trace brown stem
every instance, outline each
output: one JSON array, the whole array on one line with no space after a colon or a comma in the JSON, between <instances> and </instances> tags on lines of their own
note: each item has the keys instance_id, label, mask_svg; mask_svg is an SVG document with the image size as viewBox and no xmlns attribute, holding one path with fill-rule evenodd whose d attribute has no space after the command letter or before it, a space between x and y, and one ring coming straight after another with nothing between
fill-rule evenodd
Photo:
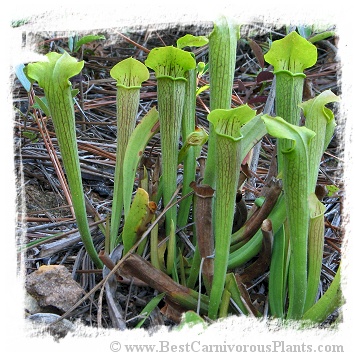
<instances>
[{"instance_id":1,"label":"brown stem","mask_svg":"<svg viewBox=\"0 0 355 357\"><path fill-rule=\"evenodd\" d=\"M140 280L135 278L131 279L128 277L121 275L121 272L118 270L114 271L115 276L118 282L126 284L131 284L131 283L137 286L142 286L147 287L147 284L146 284ZM103 250L102 249L99 253L99 258L103 263L110 271L114 270L115 265L114 263L108 254Z\"/></svg>"},{"instance_id":2,"label":"brown stem","mask_svg":"<svg viewBox=\"0 0 355 357\"><path fill-rule=\"evenodd\" d=\"M194 292L190 289L177 283L167 275L158 269L157 269L150 263L137 254L132 254L125 259L121 264L120 268L120 272L126 276L132 276L144 282L152 288L165 293L170 301L187 309L196 309L198 301L196 300ZM201 311L207 312L207 306L203 306L206 304L201 303Z\"/></svg>"},{"instance_id":3,"label":"brown stem","mask_svg":"<svg viewBox=\"0 0 355 357\"><path fill-rule=\"evenodd\" d=\"M240 190L237 191L236 200L236 208L234 216L233 225L233 232L237 231L244 225L246 221L248 216L248 212L247 207L243 198L242 194Z\"/></svg>"},{"instance_id":4,"label":"brown stem","mask_svg":"<svg viewBox=\"0 0 355 357\"><path fill-rule=\"evenodd\" d=\"M199 164L199 178L202 180L204 176L205 167L206 163L206 157L202 157L202 156L198 158L197 159L197 160Z\"/></svg>"},{"instance_id":5,"label":"brown stem","mask_svg":"<svg viewBox=\"0 0 355 357\"><path fill-rule=\"evenodd\" d=\"M262 249L257 260L247 267L244 271L240 276L242 282L247 285L252 282L252 280L258 277L267 271L270 265L273 239L272 224L270 220L266 219L262 224L261 228L263 236L263 240Z\"/></svg>"},{"instance_id":6,"label":"brown stem","mask_svg":"<svg viewBox=\"0 0 355 357\"><path fill-rule=\"evenodd\" d=\"M242 300L248 311L255 317L256 317L260 314L259 313L255 306L253 305L248 292L245 286L242 281L241 277L237 274L235 274L236 281L241 297Z\"/></svg>"},{"instance_id":7,"label":"brown stem","mask_svg":"<svg viewBox=\"0 0 355 357\"><path fill-rule=\"evenodd\" d=\"M113 270L113 269L115 265L113 261L112 261L110 257L104 250L100 250L99 255L98 253L99 258L102 262L109 270ZM121 277L118 271L115 271L114 273L116 277L117 280L121 280Z\"/></svg>"},{"instance_id":8,"label":"brown stem","mask_svg":"<svg viewBox=\"0 0 355 357\"><path fill-rule=\"evenodd\" d=\"M163 308L160 310L162 313L164 315L169 319L173 321L178 324L181 322L182 314L186 311L180 307L182 306L177 305L170 301L167 301Z\"/></svg>"},{"instance_id":9,"label":"brown stem","mask_svg":"<svg viewBox=\"0 0 355 357\"><path fill-rule=\"evenodd\" d=\"M263 221L267 218L277 201L282 189L282 181L274 178L267 184L266 189L265 196L265 200L263 204L260 209L255 212L241 229L232 235L231 243L234 244L242 241L246 242L252 237L253 237L260 227Z\"/></svg>"},{"instance_id":10,"label":"brown stem","mask_svg":"<svg viewBox=\"0 0 355 357\"><path fill-rule=\"evenodd\" d=\"M209 292L213 279L214 261L211 257L214 252L214 243L212 217L212 199L215 191L209 185L203 184L196 184L196 182L191 182L190 186L194 191L194 207L195 217L196 237L201 258L205 259L202 266L202 274L207 289Z\"/></svg>"}]
</instances>

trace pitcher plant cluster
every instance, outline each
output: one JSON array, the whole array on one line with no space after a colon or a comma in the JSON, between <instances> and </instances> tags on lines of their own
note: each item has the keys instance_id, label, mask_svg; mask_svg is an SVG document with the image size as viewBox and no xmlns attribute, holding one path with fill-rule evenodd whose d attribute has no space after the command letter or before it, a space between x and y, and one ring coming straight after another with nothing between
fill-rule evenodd
<instances>
[{"instance_id":1,"label":"pitcher plant cluster","mask_svg":"<svg viewBox=\"0 0 355 357\"><path fill-rule=\"evenodd\" d=\"M318 48L295 31L273 42L263 58L272 66L275 83L275 110L273 114L258 112L247 104L231 107L237 48L241 26L224 16L215 22L213 31L207 36L186 35L178 40L176 46L157 47L150 51L144 63L132 58L123 59L112 68L110 74L117 86L117 143L112 213L106 220L105 235L105 254L108 259L114 250L123 245L120 270L157 290L160 294L148 304L144 312L148 313L163 299L178 316L185 312L185 319L203 321L201 317L213 320L234 314L261 317L260 311L252 304L244 277L257 277L261 269L269 271L267 296L269 316L282 319L321 322L342 303L340 287L340 268L327 292L320 297L319 292L323 253L325 207L316 194L318 171L321 159L334 133L335 123L334 114L326 105L340 99L328 89L304 103L302 97L306 69L316 65ZM46 61L28 64L26 74L31 83L36 82L43 88L47 106L38 98L41 108L52 118L69 187L78 228L87 253L98 268L102 268L105 262L95 249L89 229L76 140L73 92L69 80L83 69L84 63L66 53L48 53ZM241 173L242 164L256 145L266 134L277 140L277 173L268 176L262 194L248 211L243 200L242 190L245 177ZM155 165L154 180L146 174L137 188L135 181L140 161L147 145L154 135L160 135L161 154ZM207 117L209 127L196 126L195 112L196 98L202 89L197 88L198 76L208 72L209 83L203 90L209 91L210 105ZM157 83L157 108L153 108L137 122L141 84L154 76ZM208 64L197 62L193 54L183 48L208 46ZM194 226L187 242L177 233L192 221ZM178 184L178 165L183 168L183 180ZM239 275L236 270L252 260L243 273ZM207 156L200 155L203 147L207 148ZM300 125L301 113L305 118L305 125Z\"/></svg>"}]
</instances>

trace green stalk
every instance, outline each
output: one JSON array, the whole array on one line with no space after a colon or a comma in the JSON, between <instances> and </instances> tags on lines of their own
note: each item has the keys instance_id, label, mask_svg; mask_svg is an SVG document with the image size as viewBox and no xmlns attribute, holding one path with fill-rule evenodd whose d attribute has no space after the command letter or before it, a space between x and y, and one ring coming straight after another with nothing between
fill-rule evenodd
<instances>
[{"instance_id":1,"label":"green stalk","mask_svg":"<svg viewBox=\"0 0 355 357\"><path fill-rule=\"evenodd\" d=\"M323 322L334 310L341 306L343 302L341 290L341 267L339 267L337 272L330 286L323 296L308 310L305 313L302 317L302 320L314 322L319 323Z\"/></svg>"},{"instance_id":2,"label":"green stalk","mask_svg":"<svg viewBox=\"0 0 355 357\"><path fill-rule=\"evenodd\" d=\"M317 48L312 44L297 33L294 30L282 39L273 42L270 49L264 56L265 60L274 66L274 73L276 77L276 95L275 99L276 115L283 118L287 122L293 125L299 125L300 117L300 106L302 99L304 80L306 76L303 72L306 68L313 66L317 60ZM280 139L277 146L278 152L278 156L279 172L283 171L283 156L281 152L290 148L291 142L286 139Z\"/></svg>"},{"instance_id":3,"label":"green stalk","mask_svg":"<svg viewBox=\"0 0 355 357\"><path fill-rule=\"evenodd\" d=\"M158 234L159 226L156 224L151 231L150 238L150 260L152 265L156 268L162 271L164 271L160 263L158 249L158 242L159 244L158 238ZM156 219L153 217L152 222Z\"/></svg>"},{"instance_id":4,"label":"green stalk","mask_svg":"<svg viewBox=\"0 0 355 357\"><path fill-rule=\"evenodd\" d=\"M128 58L116 64L111 70L110 74L112 78L116 79L117 83L116 105L117 107L117 141L116 160L113 197L110 233L110 251L112 251L117 244L117 237L122 214L123 204L123 168L124 158L128 141L135 127L140 97L140 93L141 83L149 78L149 71L142 63L132 58Z\"/></svg>"},{"instance_id":5,"label":"green stalk","mask_svg":"<svg viewBox=\"0 0 355 357\"><path fill-rule=\"evenodd\" d=\"M194 289L195 286L199 276L200 266L201 261L201 257L199 249L197 243L195 249L191 265L190 270L189 276L187 280L187 284L186 286L192 289Z\"/></svg>"},{"instance_id":6,"label":"green stalk","mask_svg":"<svg viewBox=\"0 0 355 357\"><path fill-rule=\"evenodd\" d=\"M231 97L233 85L236 60L237 42L240 36L240 26L235 24L232 20L225 17L220 17L214 24L214 28L209 37L209 62L210 84L210 107L211 111L215 109L229 109L231 105Z\"/></svg>"},{"instance_id":7,"label":"green stalk","mask_svg":"<svg viewBox=\"0 0 355 357\"><path fill-rule=\"evenodd\" d=\"M175 228L175 224L173 220L172 219L170 226L170 234L168 243L167 254L166 268L167 274L171 275L174 271L175 276L176 274L176 241ZM177 281L176 279L173 280Z\"/></svg>"},{"instance_id":8,"label":"green stalk","mask_svg":"<svg viewBox=\"0 0 355 357\"><path fill-rule=\"evenodd\" d=\"M186 71L194 69L196 65L195 59L187 52L172 46L153 49L149 54L145 62L146 65L154 70L157 78L157 85L161 140L162 156L162 170L163 200L165 207L172 197L176 189L178 152L178 147L181 125L185 97L186 81L185 75ZM177 212L177 208L174 204L166 213L166 231L169 235L172 221L176 226Z\"/></svg>"},{"instance_id":9,"label":"green stalk","mask_svg":"<svg viewBox=\"0 0 355 357\"><path fill-rule=\"evenodd\" d=\"M183 253L181 249L179 249L179 273L180 281L181 285L186 286L186 281L185 264L185 260L183 256Z\"/></svg>"},{"instance_id":10,"label":"green stalk","mask_svg":"<svg viewBox=\"0 0 355 357\"><path fill-rule=\"evenodd\" d=\"M315 302L319 287L323 256L324 236L324 219L325 207L318 199L316 195L313 193L309 195L310 215L310 222L308 246L308 253L309 257L308 262L308 285L305 306L305 311L307 311Z\"/></svg>"},{"instance_id":11,"label":"green stalk","mask_svg":"<svg viewBox=\"0 0 355 357\"><path fill-rule=\"evenodd\" d=\"M69 79L80 72L84 65L83 61L79 62L67 53L60 54L52 52L46 55L48 61L29 64L27 68L27 73L30 78L37 81L44 91L46 97L53 122L63 163L65 169L72 198L72 202L79 231L86 250L88 254L98 268L104 267L94 247L88 223L85 202L84 191L81 176L79 159L75 129L75 117L71 86Z\"/></svg>"},{"instance_id":12,"label":"green stalk","mask_svg":"<svg viewBox=\"0 0 355 357\"><path fill-rule=\"evenodd\" d=\"M225 17L220 17L214 24L214 28L209 37L209 62L210 84L210 110L219 109L230 109L231 105L231 99L236 61L237 41L239 38L239 31L240 27ZM210 124L209 133L209 143L207 160L204 178L204 184L207 184L214 188L216 179L215 174L216 152L216 135L213 126Z\"/></svg>"},{"instance_id":13,"label":"green stalk","mask_svg":"<svg viewBox=\"0 0 355 357\"><path fill-rule=\"evenodd\" d=\"M182 121L182 128L181 133L183 142L185 143L189 134L195 130L195 120L196 90L196 69L191 69L186 74L187 81L186 84L186 90ZM191 191L189 184L196 179L195 178L196 161L195 159L194 150L188 150L187 154L184 160L183 185L182 190L182 196L184 196ZM178 226L182 227L186 225L192 201L192 196L190 196L181 202L178 215L177 222Z\"/></svg>"},{"instance_id":14,"label":"green stalk","mask_svg":"<svg viewBox=\"0 0 355 357\"><path fill-rule=\"evenodd\" d=\"M262 118L265 122L268 133L276 138L287 139L292 143L292 147L282 152L284 163L283 182L289 231L290 247L289 288L289 307L287 317L291 319L297 319L302 318L307 290L307 247L309 223L309 211L308 198L310 191L308 175L309 171L309 144L315 133L305 127L299 127L288 123L280 117L273 118L268 115L263 115Z\"/></svg>"},{"instance_id":15,"label":"green stalk","mask_svg":"<svg viewBox=\"0 0 355 357\"><path fill-rule=\"evenodd\" d=\"M320 33L319 33L313 36L308 39L311 43L315 43L316 42L321 41L329 37L335 36L336 34L336 32L334 31L325 31Z\"/></svg>"},{"instance_id":16,"label":"green stalk","mask_svg":"<svg viewBox=\"0 0 355 357\"><path fill-rule=\"evenodd\" d=\"M230 291L225 288L223 291L220 304L219 315L218 317L221 319L222 318L226 318L228 315L229 306L231 297L231 295Z\"/></svg>"},{"instance_id":17,"label":"green stalk","mask_svg":"<svg viewBox=\"0 0 355 357\"><path fill-rule=\"evenodd\" d=\"M190 69L192 70L187 71L185 75L187 80L186 85L186 90L182 121L181 133L183 142L188 144L186 148L186 155L184 158L184 165L182 195L183 196L191 192L190 183L195 180L196 163L195 150L191 149L189 143L191 143L191 135L195 130L196 92L196 68ZM205 45L208 43L208 39L203 36L195 36L188 34L177 40L177 47L181 49L187 46L190 47L200 47ZM189 196L180 203L177 221L177 225L180 227L186 226L192 202L192 196ZM204 142L194 144L202 146L207 139L207 135L202 128L201 134L205 134ZM185 148L185 145L180 152L178 157ZM181 162L179 158L178 162Z\"/></svg>"},{"instance_id":18,"label":"green stalk","mask_svg":"<svg viewBox=\"0 0 355 357\"><path fill-rule=\"evenodd\" d=\"M260 229L248 242L234 250L234 251L230 253L228 260L228 270L234 269L241 266L257 255L260 251L262 247L262 243L263 237Z\"/></svg>"},{"instance_id":19,"label":"green stalk","mask_svg":"<svg viewBox=\"0 0 355 357\"><path fill-rule=\"evenodd\" d=\"M234 274L229 272L226 276L226 289L230 292L231 296L231 298L241 311L244 315L249 315L249 313L243 302L241 298L241 294Z\"/></svg>"},{"instance_id":20,"label":"green stalk","mask_svg":"<svg viewBox=\"0 0 355 357\"><path fill-rule=\"evenodd\" d=\"M285 234L283 224L280 229L277 230L274 239L271 259L269 281L269 295L268 295L271 314L273 317L284 318L285 313L286 293L289 257L288 255L289 249L289 243Z\"/></svg>"},{"instance_id":21,"label":"green stalk","mask_svg":"<svg viewBox=\"0 0 355 357\"><path fill-rule=\"evenodd\" d=\"M220 109L215 109L208 115L208 119L213 126L216 134L216 163L215 170L217 174L215 200L214 220L215 250L214 274L211 291L210 298L209 310L208 314L211 319L217 319L219 306L224 287L227 268L234 213L235 200L239 175L239 169L242 161L241 152L241 142L242 136L240 132L241 126L250 120L255 116L255 111L251 109L248 105L243 105L237 108L228 110Z\"/></svg>"}]
</instances>

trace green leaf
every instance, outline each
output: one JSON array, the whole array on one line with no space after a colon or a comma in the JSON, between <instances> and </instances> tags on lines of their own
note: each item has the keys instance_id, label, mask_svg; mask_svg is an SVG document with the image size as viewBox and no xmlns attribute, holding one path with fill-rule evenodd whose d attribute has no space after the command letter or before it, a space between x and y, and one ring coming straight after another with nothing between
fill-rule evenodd
<instances>
[{"instance_id":1,"label":"green leaf","mask_svg":"<svg viewBox=\"0 0 355 357\"><path fill-rule=\"evenodd\" d=\"M220 302L218 318L221 319L226 318L228 315L229 306L231 299L231 295L230 291L225 288L223 291L221 298L221 302Z\"/></svg>"},{"instance_id":2,"label":"green leaf","mask_svg":"<svg viewBox=\"0 0 355 357\"><path fill-rule=\"evenodd\" d=\"M186 35L182 37L177 40L177 48L181 49L185 47L200 47L206 45L209 41L207 37L203 36L195 36L190 34L186 34Z\"/></svg>"},{"instance_id":3,"label":"green leaf","mask_svg":"<svg viewBox=\"0 0 355 357\"><path fill-rule=\"evenodd\" d=\"M165 47L155 48L151 50L145 62L146 66L154 70L157 78L162 77L168 77L176 79L182 79L186 81L184 74L186 71L194 69L196 66L196 62L189 52L176 48L172 46L167 46Z\"/></svg>"},{"instance_id":4,"label":"green leaf","mask_svg":"<svg viewBox=\"0 0 355 357\"><path fill-rule=\"evenodd\" d=\"M196 96L200 95L201 93L209 89L210 87L210 85L205 85L201 87L196 90Z\"/></svg>"},{"instance_id":5,"label":"green leaf","mask_svg":"<svg viewBox=\"0 0 355 357\"><path fill-rule=\"evenodd\" d=\"M229 254L228 261L228 270L235 269L235 268L240 267L254 257L261 251L263 238L261 231L259 231L254 235L255 236L238 249Z\"/></svg>"},{"instance_id":6,"label":"green leaf","mask_svg":"<svg viewBox=\"0 0 355 357\"><path fill-rule=\"evenodd\" d=\"M312 118L324 118L328 124L334 117L334 115L327 107L326 109L325 105L332 102L339 102L341 99L330 90L324 91L316 97L309 100L300 104L301 108L302 108L307 120L306 123L307 126L307 121L311 123L314 119ZM316 131L309 126L306 127L310 127L311 131L312 130Z\"/></svg>"},{"instance_id":7,"label":"green leaf","mask_svg":"<svg viewBox=\"0 0 355 357\"><path fill-rule=\"evenodd\" d=\"M305 102L299 105L303 110L304 115L306 119L305 126L317 134L310 144L310 154L309 161L311 186L313 190L315 188L318 176L320 161L325 149L328 145L330 139L333 135L335 126L334 113L328 108L324 106L327 104L333 102L339 101L339 97L334 94L330 90L326 90L316 97Z\"/></svg>"},{"instance_id":8,"label":"green leaf","mask_svg":"<svg viewBox=\"0 0 355 357\"><path fill-rule=\"evenodd\" d=\"M159 114L154 106L143 118L134 130L128 142L123 165L123 198L125 214L129 212L132 193L137 167L146 146L151 137L159 130L157 126L159 119Z\"/></svg>"},{"instance_id":9,"label":"green leaf","mask_svg":"<svg viewBox=\"0 0 355 357\"><path fill-rule=\"evenodd\" d=\"M41 98L37 96L35 96L34 98L35 100L35 104L34 102L33 108L40 109L44 112L47 117L50 117L50 112L47 99L48 98L44 97ZM74 89L70 91L73 98L79 93L79 91L78 89Z\"/></svg>"},{"instance_id":10,"label":"green leaf","mask_svg":"<svg viewBox=\"0 0 355 357\"><path fill-rule=\"evenodd\" d=\"M129 213L126 217L125 223L123 228L122 237L123 242L124 246L124 255L134 245L138 237L143 233L146 228L146 224L152 219L151 210L149 199L149 196L147 192L141 188L138 188L135 196L132 203Z\"/></svg>"},{"instance_id":11,"label":"green leaf","mask_svg":"<svg viewBox=\"0 0 355 357\"><path fill-rule=\"evenodd\" d=\"M242 145L242 153L241 155L244 159L249 152L263 137L263 136L267 134L266 128L264 122L261 118L260 113L241 127L241 135L243 136Z\"/></svg>"},{"instance_id":12,"label":"green leaf","mask_svg":"<svg viewBox=\"0 0 355 357\"><path fill-rule=\"evenodd\" d=\"M304 38L307 39L311 36L312 32L312 26L311 26L299 25L301 26L297 26L297 30L300 35Z\"/></svg>"},{"instance_id":13,"label":"green leaf","mask_svg":"<svg viewBox=\"0 0 355 357\"><path fill-rule=\"evenodd\" d=\"M78 89L72 89L71 92L73 98L81 91Z\"/></svg>"},{"instance_id":14,"label":"green leaf","mask_svg":"<svg viewBox=\"0 0 355 357\"><path fill-rule=\"evenodd\" d=\"M221 16L215 21L213 30L209 36L209 62L210 84L210 109L229 109L231 105L231 98L234 76L236 60L237 42L240 37L239 33L240 29L239 25L235 24L233 20L225 16Z\"/></svg>"},{"instance_id":15,"label":"green leaf","mask_svg":"<svg viewBox=\"0 0 355 357\"><path fill-rule=\"evenodd\" d=\"M283 119L279 117L272 117L268 115L263 115L261 118L263 119L266 125L268 133L273 136L277 138L290 139L293 143L292 147L283 152L284 154L290 153L295 150L297 141L304 146L302 147L308 147L310 141L316 134L311 130L305 127L301 127L290 124Z\"/></svg>"},{"instance_id":16,"label":"green leaf","mask_svg":"<svg viewBox=\"0 0 355 357\"><path fill-rule=\"evenodd\" d=\"M13 20L11 22L11 27L15 28L18 27L22 26L26 24L30 21L30 19L24 18L25 19Z\"/></svg>"},{"instance_id":17,"label":"green leaf","mask_svg":"<svg viewBox=\"0 0 355 357\"><path fill-rule=\"evenodd\" d=\"M121 86L127 88L140 88L141 84L149 78L149 72L146 66L142 63L134 58L130 57L118 63L111 69L110 74L112 78L116 79L117 83L117 86Z\"/></svg>"},{"instance_id":18,"label":"green leaf","mask_svg":"<svg viewBox=\"0 0 355 357\"><path fill-rule=\"evenodd\" d=\"M282 39L274 41L271 46L270 50L266 53L264 57L267 62L274 66L274 73L283 70L288 71L294 74L299 73L303 73L304 70L314 65L317 60L317 48L312 44L297 33L298 32L293 31Z\"/></svg>"},{"instance_id":19,"label":"green leaf","mask_svg":"<svg viewBox=\"0 0 355 357\"><path fill-rule=\"evenodd\" d=\"M207 328L207 325L203 318L195 312L193 311L186 311L183 315L180 324L174 329L178 331L179 331L186 327L186 326L191 327L197 325L202 325L203 328Z\"/></svg>"},{"instance_id":20,"label":"green leaf","mask_svg":"<svg viewBox=\"0 0 355 357\"><path fill-rule=\"evenodd\" d=\"M31 140L32 143L38 142L38 138L36 133L29 131L23 131L22 134L22 136L30 140Z\"/></svg>"},{"instance_id":21,"label":"green leaf","mask_svg":"<svg viewBox=\"0 0 355 357\"><path fill-rule=\"evenodd\" d=\"M249 312L242 300L241 297L241 293L238 286L235 276L233 273L230 273L226 274L226 280L225 287L231 294L231 298L243 313L245 315L249 315Z\"/></svg>"},{"instance_id":22,"label":"green leaf","mask_svg":"<svg viewBox=\"0 0 355 357\"><path fill-rule=\"evenodd\" d=\"M15 67L15 72L17 77L27 92L29 92L31 88L31 83L25 73L25 68L26 68L24 64L20 64Z\"/></svg>"},{"instance_id":23,"label":"green leaf","mask_svg":"<svg viewBox=\"0 0 355 357\"><path fill-rule=\"evenodd\" d=\"M311 43L315 43L319 41L323 40L327 38L332 37L336 35L336 32L334 31L325 31L320 33L313 35L315 36L310 37L309 40Z\"/></svg>"},{"instance_id":24,"label":"green leaf","mask_svg":"<svg viewBox=\"0 0 355 357\"><path fill-rule=\"evenodd\" d=\"M81 38L81 39L77 41L74 48L74 52L78 51L82 45L98 40L104 40L106 39L105 36L101 35L88 35Z\"/></svg>"},{"instance_id":25,"label":"green leaf","mask_svg":"<svg viewBox=\"0 0 355 357\"><path fill-rule=\"evenodd\" d=\"M166 294L167 293L161 293L156 296L151 300L149 302L140 313L140 316L144 316L144 318L134 327L136 328L140 328L149 316L153 310L157 307L161 300L163 299Z\"/></svg>"},{"instance_id":26,"label":"green leaf","mask_svg":"<svg viewBox=\"0 0 355 357\"><path fill-rule=\"evenodd\" d=\"M62 83L71 86L71 84L69 81L70 78L80 73L84 66L84 61L77 62L77 59L71 56L65 51L60 57L56 56L50 56L50 60L54 59L55 63L54 62L53 75L52 73L53 79L57 80L58 84Z\"/></svg>"},{"instance_id":27,"label":"green leaf","mask_svg":"<svg viewBox=\"0 0 355 357\"><path fill-rule=\"evenodd\" d=\"M40 97L36 96L34 97L35 101L35 104L32 106L37 109L41 109L45 114L48 117L50 117L50 112L48 104L46 97L38 98Z\"/></svg>"},{"instance_id":28,"label":"green leaf","mask_svg":"<svg viewBox=\"0 0 355 357\"><path fill-rule=\"evenodd\" d=\"M68 38L68 47L71 53L72 52L74 51L75 44L77 41L77 37L78 39L77 35L73 35Z\"/></svg>"},{"instance_id":29,"label":"green leaf","mask_svg":"<svg viewBox=\"0 0 355 357\"><path fill-rule=\"evenodd\" d=\"M333 185L326 185L327 191L328 189L328 193L327 195L328 197L332 197L338 190L339 192L339 188L337 186Z\"/></svg>"}]
</instances>

